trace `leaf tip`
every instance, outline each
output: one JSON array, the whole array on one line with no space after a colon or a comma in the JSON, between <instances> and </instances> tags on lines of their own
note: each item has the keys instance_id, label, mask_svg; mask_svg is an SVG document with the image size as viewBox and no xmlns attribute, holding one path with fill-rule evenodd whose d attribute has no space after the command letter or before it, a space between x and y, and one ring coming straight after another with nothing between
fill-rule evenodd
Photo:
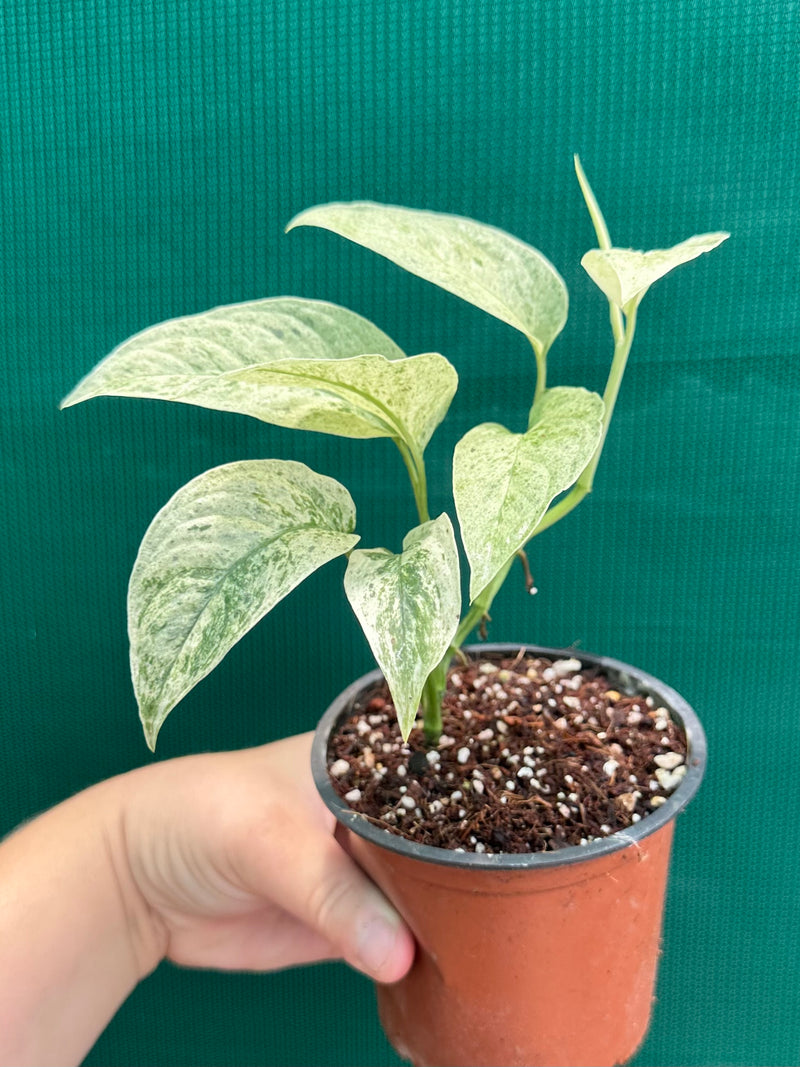
<instances>
[{"instance_id":1,"label":"leaf tip","mask_svg":"<svg viewBox=\"0 0 800 1067\"><path fill-rule=\"evenodd\" d=\"M299 227L309 225L313 226L318 224L313 221L308 221L310 216L317 212L319 208L327 205L318 205L304 209L292 217L286 226L284 232L287 233L292 230Z\"/></svg>"},{"instance_id":2,"label":"leaf tip","mask_svg":"<svg viewBox=\"0 0 800 1067\"><path fill-rule=\"evenodd\" d=\"M155 753L157 740L163 720L159 721L153 717L147 717L140 710L140 718L147 746L151 753Z\"/></svg>"}]
</instances>

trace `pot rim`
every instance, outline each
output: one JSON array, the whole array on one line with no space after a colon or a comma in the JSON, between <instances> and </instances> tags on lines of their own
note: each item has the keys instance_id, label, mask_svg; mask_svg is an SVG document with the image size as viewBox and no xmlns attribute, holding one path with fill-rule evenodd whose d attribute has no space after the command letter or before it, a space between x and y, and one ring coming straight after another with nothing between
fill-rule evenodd
<instances>
[{"instance_id":1,"label":"pot rim","mask_svg":"<svg viewBox=\"0 0 800 1067\"><path fill-rule=\"evenodd\" d=\"M353 701L362 690L380 681L383 675L377 668L356 680L336 697L319 721L312 744L311 769L317 789L323 801L341 824L377 846L407 857L441 866L481 870L509 870L554 868L596 859L636 844L674 820L693 798L701 783L707 762L707 742L701 722L687 701L668 685L650 674L616 659L575 649L553 648L522 643L505 642L464 646L464 651L473 655L514 654L520 652L556 659L573 658L604 671L627 692L650 696L666 707L686 732L688 745L687 772L681 783L662 805L630 827L582 846L575 844L553 852L515 853L484 853L462 852L418 843L376 826L360 813L350 808L334 789L327 771L328 738L339 719L350 711Z\"/></svg>"}]
</instances>

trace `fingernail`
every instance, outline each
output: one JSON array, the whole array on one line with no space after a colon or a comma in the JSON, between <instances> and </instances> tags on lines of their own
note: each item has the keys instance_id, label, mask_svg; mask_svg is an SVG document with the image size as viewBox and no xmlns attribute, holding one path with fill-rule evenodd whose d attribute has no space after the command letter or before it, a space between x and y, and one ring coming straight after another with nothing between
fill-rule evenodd
<instances>
[{"instance_id":1,"label":"fingernail","mask_svg":"<svg viewBox=\"0 0 800 1067\"><path fill-rule=\"evenodd\" d=\"M396 951L401 927L401 920L395 913L391 913L387 910L384 914L375 914L360 925L357 936L357 953L361 968L375 978L385 974Z\"/></svg>"}]
</instances>

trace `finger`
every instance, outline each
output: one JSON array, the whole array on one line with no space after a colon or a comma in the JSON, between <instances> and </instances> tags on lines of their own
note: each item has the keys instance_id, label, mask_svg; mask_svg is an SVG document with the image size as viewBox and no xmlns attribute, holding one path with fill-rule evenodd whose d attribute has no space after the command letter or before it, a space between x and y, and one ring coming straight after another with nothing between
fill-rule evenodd
<instances>
[{"instance_id":1,"label":"finger","mask_svg":"<svg viewBox=\"0 0 800 1067\"><path fill-rule=\"evenodd\" d=\"M262 911L228 918L196 922L188 933L182 930L173 932L170 942L168 958L178 965L219 970L254 971L263 972L339 958L338 948L292 915L283 913L277 918L273 908Z\"/></svg>"},{"instance_id":2,"label":"finger","mask_svg":"<svg viewBox=\"0 0 800 1067\"><path fill-rule=\"evenodd\" d=\"M401 918L379 890L344 852L329 833L307 824L285 820L280 828L264 824L249 840L243 860L247 870L242 872L252 891L260 893L294 916L337 949L338 954L350 964L380 982L393 982L402 977L410 967L414 952L413 938Z\"/></svg>"}]
</instances>

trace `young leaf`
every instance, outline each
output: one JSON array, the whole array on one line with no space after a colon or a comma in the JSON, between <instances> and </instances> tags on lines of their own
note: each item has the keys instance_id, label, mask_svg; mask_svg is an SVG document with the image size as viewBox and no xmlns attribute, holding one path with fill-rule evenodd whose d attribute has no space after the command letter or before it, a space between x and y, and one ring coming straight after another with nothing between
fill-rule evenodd
<instances>
[{"instance_id":1,"label":"young leaf","mask_svg":"<svg viewBox=\"0 0 800 1067\"><path fill-rule=\"evenodd\" d=\"M202 406L238 410L219 389L206 399L204 390L226 372L287 359L339 360L366 353L379 354L390 360L404 359L404 353L375 325L353 312L333 304L292 297L279 297L220 307L202 313L163 322L129 338L98 364L62 402L62 408L99 395L145 397L192 403Z\"/></svg>"},{"instance_id":2,"label":"young leaf","mask_svg":"<svg viewBox=\"0 0 800 1067\"><path fill-rule=\"evenodd\" d=\"M304 225L320 226L382 255L403 268L468 301L525 334L540 355L547 351L567 320L568 292L558 272L539 251L501 230L465 217L367 202L325 204L305 210L289 223L287 230Z\"/></svg>"},{"instance_id":3,"label":"young leaf","mask_svg":"<svg viewBox=\"0 0 800 1067\"><path fill-rule=\"evenodd\" d=\"M631 305L637 306L651 284L677 267L716 247L729 237L728 233L718 232L694 236L667 250L658 249L645 252L619 248L593 249L586 253L581 260L582 265L593 280L614 305L624 310Z\"/></svg>"},{"instance_id":4,"label":"young leaf","mask_svg":"<svg viewBox=\"0 0 800 1067\"><path fill-rule=\"evenodd\" d=\"M391 691L403 737L407 739L417 714L425 680L446 654L458 626L460 609L459 559L452 525L448 516L444 514L410 531L404 540L402 553L396 555L385 549L355 550L350 556L344 582L346 593Z\"/></svg>"},{"instance_id":5,"label":"young leaf","mask_svg":"<svg viewBox=\"0 0 800 1067\"><path fill-rule=\"evenodd\" d=\"M347 490L333 479L318 474L297 461L255 460L232 463L209 470L180 489L156 516L143 538L129 583L128 618L133 683L148 744L153 750L160 727L171 709L218 664L233 645L302 580L326 562L350 550L359 539L353 533L356 511Z\"/></svg>"},{"instance_id":6,"label":"young leaf","mask_svg":"<svg viewBox=\"0 0 800 1067\"><path fill-rule=\"evenodd\" d=\"M392 361L381 355L362 355L342 360L286 360L227 373L203 385L205 398L221 397L220 402L208 406L222 406L222 401L234 400L236 410L282 426L323 432L355 438L389 437L402 439L413 449L424 450L433 432L446 413L457 387L457 375L450 363L440 354L429 353Z\"/></svg>"},{"instance_id":7,"label":"young leaf","mask_svg":"<svg viewBox=\"0 0 800 1067\"><path fill-rule=\"evenodd\" d=\"M523 434L513 433L499 424L488 423L474 427L456 445L453 462L453 489L462 538L471 569L470 596L471 601L492 581L514 554L526 544L554 497L569 487L580 476L600 441L603 404L599 396L578 387L558 387L547 390L532 409L530 428Z\"/></svg>"}]
</instances>

